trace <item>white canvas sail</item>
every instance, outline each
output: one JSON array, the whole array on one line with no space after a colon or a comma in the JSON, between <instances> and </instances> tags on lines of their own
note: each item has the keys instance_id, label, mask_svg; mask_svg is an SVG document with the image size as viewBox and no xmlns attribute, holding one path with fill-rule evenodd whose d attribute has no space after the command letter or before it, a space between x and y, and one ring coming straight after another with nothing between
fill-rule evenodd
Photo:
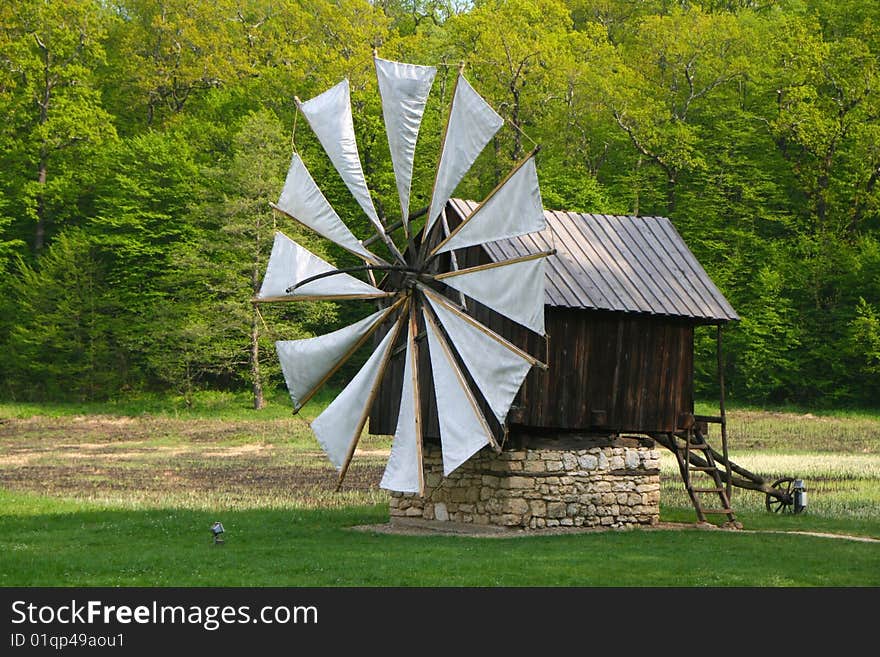
<instances>
[{"instance_id":1,"label":"white canvas sail","mask_svg":"<svg viewBox=\"0 0 880 657\"><path fill-rule=\"evenodd\" d=\"M417 140L424 110L436 73L436 67L414 65L375 58L378 85L382 100L383 114L401 207L403 221L408 222L413 163Z\"/></svg>"},{"instance_id":2,"label":"white canvas sail","mask_svg":"<svg viewBox=\"0 0 880 657\"><path fill-rule=\"evenodd\" d=\"M500 263L494 267L466 269L444 275L440 277L444 283L518 323L541 335L545 335L544 313L545 257L539 257L526 260L515 261L508 264Z\"/></svg>"},{"instance_id":3,"label":"white canvas sail","mask_svg":"<svg viewBox=\"0 0 880 657\"><path fill-rule=\"evenodd\" d=\"M312 430L330 460L337 469L341 469L351 449L358 439L366 421L367 413L372 402L381 375L385 368L401 319L385 337L361 369L337 397L333 401L311 424Z\"/></svg>"},{"instance_id":4,"label":"white canvas sail","mask_svg":"<svg viewBox=\"0 0 880 657\"><path fill-rule=\"evenodd\" d=\"M487 328L481 328L459 316L451 310L427 296L432 309L445 329L458 354L486 400L500 424L504 424L511 405L532 365L531 361L507 347L487 333Z\"/></svg>"},{"instance_id":5,"label":"white canvas sail","mask_svg":"<svg viewBox=\"0 0 880 657\"><path fill-rule=\"evenodd\" d=\"M534 158L532 155L451 234L450 238L435 251L439 253L543 230L546 226Z\"/></svg>"},{"instance_id":6,"label":"white canvas sail","mask_svg":"<svg viewBox=\"0 0 880 657\"><path fill-rule=\"evenodd\" d=\"M298 412L321 384L346 361L349 356L374 332L389 314L388 310L383 309L353 324L333 332L313 338L276 342L276 349L282 370L294 407L294 411Z\"/></svg>"},{"instance_id":7,"label":"white canvas sail","mask_svg":"<svg viewBox=\"0 0 880 657\"><path fill-rule=\"evenodd\" d=\"M426 322L428 341L441 438L442 456L445 477L446 477L479 450L493 441L492 434L482 414L439 329L427 312L423 311Z\"/></svg>"},{"instance_id":8,"label":"white canvas sail","mask_svg":"<svg viewBox=\"0 0 880 657\"><path fill-rule=\"evenodd\" d=\"M485 146L503 124L503 120L495 111L471 86L463 76L459 75L453 99L440 161L437 172L426 227L430 229L459 183Z\"/></svg>"},{"instance_id":9,"label":"white canvas sail","mask_svg":"<svg viewBox=\"0 0 880 657\"><path fill-rule=\"evenodd\" d=\"M375 298L387 296L387 293L346 273L339 273L307 283L290 293L286 290L299 282L316 275L337 270L334 266L322 259L279 231L275 233L275 238L264 278L257 299L264 300L294 300L299 297L320 297L329 299L350 298Z\"/></svg>"},{"instance_id":10,"label":"white canvas sail","mask_svg":"<svg viewBox=\"0 0 880 657\"><path fill-rule=\"evenodd\" d=\"M275 207L324 237L371 263L378 264L383 261L364 247L340 218L321 191L308 171L299 155L294 153L279 201Z\"/></svg>"},{"instance_id":11,"label":"white canvas sail","mask_svg":"<svg viewBox=\"0 0 880 657\"><path fill-rule=\"evenodd\" d=\"M408 335L403 377L402 394L395 433L389 458L380 484L380 488L401 492L417 493L421 491L422 467L420 444L421 440L420 414L418 409L419 395L417 367L415 361L415 324L411 323Z\"/></svg>"},{"instance_id":12,"label":"white canvas sail","mask_svg":"<svg viewBox=\"0 0 880 657\"><path fill-rule=\"evenodd\" d=\"M316 135L337 171L356 200L381 235L384 231L375 209L367 186L358 152L351 109L349 81L346 79L325 92L299 105L300 109Z\"/></svg>"}]
</instances>

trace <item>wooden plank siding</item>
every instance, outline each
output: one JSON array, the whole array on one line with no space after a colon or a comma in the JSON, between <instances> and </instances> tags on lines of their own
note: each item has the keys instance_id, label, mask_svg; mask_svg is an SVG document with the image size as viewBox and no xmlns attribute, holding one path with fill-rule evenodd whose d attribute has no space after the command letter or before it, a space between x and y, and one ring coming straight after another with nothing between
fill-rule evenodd
<instances>
[{"instance_id":1,"label":"wooden plank siding","mask_svg":"<svg viewBox=\"0 0 880 657\"><path fill-rule=\"evenodd\" d=\"M680 414L693 412L694 326L738 318L696 262L668 220L544 212L553 231L456 251L461 269L556 247L560 254L548 259L546 321L547 340L469 299L468 312L507 339L542 360L546 357L549 370L531 369L507 418L511 432L563 432L592 431L646 433L675 431ZM370 433L393 434L396 425L402 382L405 342L401 339L370 413ZM426 340L422 340L419 361L423 426L426 439L438 440L439 428ZM448 220L453 229L473 203L453 200ZM449 270L448 255L434 261L440 271ZM496 423L486 404L480 400L486 420ZM602 426L593 423L600 410L606 419Z\"/></svg>"},{"instance_id":2,"label":"wooden plank siding","mask_svg":"<svg viewBox=\"0 0 880 657\"><path fill-rule=\"evenodd\" d=\"M508 419L513 430L518 426L538 430L584 431L588 429L647 433L675 430L678 417L683 412L693 412L693 325L685 320L617 313L548 308L545 320L550 343L547 349L549 371L533 368L524 383ZM393 358L371 413L370 433L392 434L396 424L403 373L403 350ZM536 356L545 357L544 339L482 307L475 307L473 314L500 334ZM420 376L425 437L438 438L439 428L427 349L420 350ZM592 411L605 411L607 418L606 426L593 426L591 418ZM484 414L491 417L487 406L483 405Z\"/></svg>"}]
</instances>

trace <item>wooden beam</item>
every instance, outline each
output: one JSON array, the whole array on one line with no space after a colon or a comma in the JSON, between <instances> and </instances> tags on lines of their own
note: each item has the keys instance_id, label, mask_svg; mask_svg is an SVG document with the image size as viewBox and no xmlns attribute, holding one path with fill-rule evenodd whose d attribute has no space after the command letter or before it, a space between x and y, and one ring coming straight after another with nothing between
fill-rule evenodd
<instances>
[{"instance_id":1,"label":"wooden beam","mask_svg":"<svg viewBox=\"0 0 880 657\"><path fill-rule=\"evenodd\" d=\"M729 459L729 450L726 417L725 402L725 392L724 369L722 327L720 322L717 326L716 346L717 356L717 367L719 383L719 402L722 448L724 460L729 475L730 474ZM732 493L732 477L728 476L726 483L726 492L729 504Z\"/></svg>"},{"instance_id":2,"label":"wooden beam","mask_svg":"<svg viewBox=\"0 0 880 657\"><path fill-rule=\"evenodd\" d=\"M543 251L502 261L488 263L464 269L434 275L435 280L441 280L452 277L491 269L551 256L556 254L557 250L553 249L548 251Z\"/></svg>"},{"instance_id":3,"label":"wooden beam","mask_svg":"<svg viewBox=\"0 0 880 657\"><path fill-rule=\"evenodd\" d=\"M300 301L332 301L368 299L380 299L395 296L397 292L388 292L379 294L357 294L325 295L306 295L298 296L294 295L286 296L255 297L250 300L254 303L295 302Z\"/></svg>"},{"instance_id":4,"label":"wooden beam","mask_svg":"<svg viewBox=\"0 0 880 657\"><path fill-rule=\"evenodd\" d=\"M410 304L409 315L408 340L412 346L411 361L415 419L419 493L424 498L425 488L423 456L423 431L421 401L418 364L419 360L418 329L416 310L415 304Z\"/></svg>"}]
</instances>

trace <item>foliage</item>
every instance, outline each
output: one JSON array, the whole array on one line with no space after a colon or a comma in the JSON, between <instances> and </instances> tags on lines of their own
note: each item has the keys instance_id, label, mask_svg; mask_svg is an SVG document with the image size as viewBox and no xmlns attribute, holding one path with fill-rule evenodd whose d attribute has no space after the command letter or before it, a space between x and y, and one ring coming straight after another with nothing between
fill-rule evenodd
<instances>
[{"instance_id":1,"label":"foliage","mask_svg":"<svg viewBox=\"0 0 880 657\"><path fill-rule=\"evenodd\" d=\"M249 301L276 227L340 264L355 264L351 257L265 210L279 192L291 137L322 189L359 238L369 237L369 224L302 121L294 136L295 94L307 99L346 76L351 80L358 143L377 206L394 221L397 201L370 53L439 66L416 154L412 209L427 206L454 77L461 61L470 80L508 122L455 193L482 198L535 143L545 205L558 209L668 216L743 319L727 331L726 379L732 399L824 404L872 404L880 391L877 350L880 275L880 9L867 0L752 3L579 0L404 1L262 0L25 0L0 6L0 263L8 282L0 296L0 345L13 356L0 364L3 394L30 397L107 398L121 391L172 390L190 401L199 387L234 390L279 382L269 335ZM294 338L341 324L367 309L350 304L265 310L267 324ZM714 337L704 330L697 335L696 390L711 393L715 384Z\"/></svg>"},{"instance_id":2,"label":"foliage","mask_svg":"<svg viewBox=\"0 0 880 657\"><path fill-rule=\"evenodd\" d=\"M8 338L9 369L16 375L6 379L6 393L40 399L86 399L103 398L117 392L117 387L127 368L127 355L116 339L123 331L119 323L120 301L108 285L107 275L94 247L82 231L69 231L58 236L42 259L38 270L20 260L15 275L10 278L16 315L16 320Z\"/></svg>"}]
</instances>

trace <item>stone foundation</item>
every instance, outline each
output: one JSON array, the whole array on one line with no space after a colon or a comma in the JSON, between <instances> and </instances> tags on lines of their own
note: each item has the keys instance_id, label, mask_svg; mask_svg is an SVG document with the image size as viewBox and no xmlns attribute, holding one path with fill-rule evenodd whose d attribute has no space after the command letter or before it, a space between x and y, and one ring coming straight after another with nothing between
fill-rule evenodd
<instances>
[{"instance_id":1,"label":"stone foundation","mask_svg":"<svg viewBox=\"0 0 880 657\"><path fill-rule=\"evenodd\" d=\"M405 518L505 526L513 528L538 529L549 527L621 527L629 525L654 525L659 521L660 482L659 477L660 458L657 450L647 447L599 447L571 450L549 449L527 449L508 451L496 454L488 448L482 450L445 479L442 475L441 451L437 446L425 445L425 495L393 493L390 502L391 520Z\"/></svg>"}]
</instances>

